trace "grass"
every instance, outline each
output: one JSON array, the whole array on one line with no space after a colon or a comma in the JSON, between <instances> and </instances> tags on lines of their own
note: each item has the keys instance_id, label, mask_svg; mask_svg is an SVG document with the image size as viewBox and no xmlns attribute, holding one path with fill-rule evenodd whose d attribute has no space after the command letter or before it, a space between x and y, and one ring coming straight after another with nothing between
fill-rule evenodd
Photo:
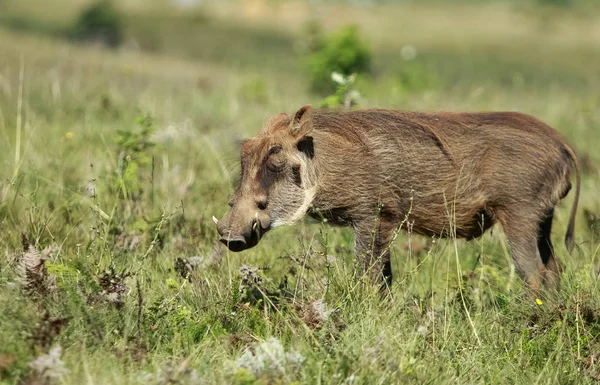
<instances>
[{"instance_id":1,"label":"grass","mask_svg":"<svg viewBox=\"0 0 600 385\"><path fill-rule=\"evenodd\" d=\"M302 27L314 9L263 26L273 10L221 19L219 7L188 16L172 11L146 10L153 18L144 18L138 2L125 3L128 36L139 37L138 49L107 50L70 44L52 31L64 30L74 13L68 3L55 0L56 15L33 12L20 2L7 2L7 14L28 21L17 26L0 20L0 275L0 382L5 383L115 384L288 383L361 384L381 383L594 384L600 379L599 200L600 78L596 12L581 16L577 9L550 11L537 19L539 9L493 4L426 5L412 6L387 5L368 9L323 5L318 14L326 30L353 20L374 48L374 76L359 79L360 106L429 110L517 110L533 114L560 130L585 162L575 250L570 256L562 243L572 196L558 206L553 239L565 269L558 298L532 301L514 273L504 236L498 227L477 241L431 240L402 232L393 246L394 296L384 301L363 281L352 257L352 232L309 221L269 233L256 248L236 255L215 243L216 231L210 217L224 215L238 171L237 140L255 134L269 116L309 103L318 104L323 96L312 94L295 47L303 43ZM29 364L60 346L59 361ZM418 53L413 61L402 60L401 49L410 43ZM29 262L36 274L23 277L24 260ZM481 16L495 14L484 23Z\"/></svg>"}]
</instances>

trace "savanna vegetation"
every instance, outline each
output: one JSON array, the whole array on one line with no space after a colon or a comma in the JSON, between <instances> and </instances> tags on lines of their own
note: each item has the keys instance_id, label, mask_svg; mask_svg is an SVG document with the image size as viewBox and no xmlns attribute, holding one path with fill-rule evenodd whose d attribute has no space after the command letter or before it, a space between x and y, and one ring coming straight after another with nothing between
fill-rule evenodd
<instances>
[{"instance_id":1,"label":"savanna vegetation","mask_svg":"<svg viewBox=\"0 0 600 385\"><path fill-rule=\"evenodd\" d=\"M175 2L131 0L100 4L86 0L0 0L0 382L8 384L392 384L596 384L600 379L600 10L593 1L325 2L286 1ZM499 227L475 241L421 238L404 230L394 240L392 260L396 279L390 297L382 300L355 264L351 231L308 220L293 227L273 229L256 248L235 255L219 244L211 217L224 215L239 173L238 141L257 132L271 115L284 111L290 113L309 102L316 106L354 108L379 107L418 110L516 110L534 115L561 131L578 154L584 172L574 251L570 255L562 244L573 196L566 198L557 209L553 238L565 269L558 295L531 299L513 269L506 240Z\"/></svg>"}]
</instances>

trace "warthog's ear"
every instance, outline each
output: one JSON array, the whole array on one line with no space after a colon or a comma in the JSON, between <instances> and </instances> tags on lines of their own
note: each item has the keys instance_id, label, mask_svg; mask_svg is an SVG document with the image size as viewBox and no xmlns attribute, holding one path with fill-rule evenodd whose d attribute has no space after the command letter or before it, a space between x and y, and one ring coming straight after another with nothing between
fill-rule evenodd
<instances>
[{"instance_id":1,"label":"warthog's ear","mask_svg":"<svg viewBox=\"0 0 600 385\"><path fill-rule=\"evenodd\" d=\"M285 113L280 113L270 118L266 124L266 125L263 130L263 132L272 133L277 130L285 128L287 124L287 121L289 121L289 116Z\"/></svg>"},{"instance_id":2,"label":"warthog's ear","mask_svg":"<svg viewBox=\"0 0 600 385\"><path fill-rule=\"evenodd\" d=\"M289 127L290 134L296 139L299 139L305 136L311 132L313 128L313 120L312 109L311 105L305 105L298 110L295 114Z\"/></svg>"}]
</instances>

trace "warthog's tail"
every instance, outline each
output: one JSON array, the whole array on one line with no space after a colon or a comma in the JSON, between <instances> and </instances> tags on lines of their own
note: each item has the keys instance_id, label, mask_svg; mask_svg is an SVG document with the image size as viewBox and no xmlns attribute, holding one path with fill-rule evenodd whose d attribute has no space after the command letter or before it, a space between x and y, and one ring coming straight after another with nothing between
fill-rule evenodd
<instances>
[{"instance_id":1,"label":"warthog's tail","mask_svg":"<svg viewBox=\"0 0 600 385\"><path fill-rule=\"evenodd\" d=\"M563 147L566 152L571 159L575 167L576 173L576 183L575 196L573 204L570 215L567 231L565 237L565 244L569 252L571 252L574 246L574 235L575 219L579 200L580 192L581 176L579 163L576 156L571 148L566 144L564 144Z\"/></svg>"}]
</instances>

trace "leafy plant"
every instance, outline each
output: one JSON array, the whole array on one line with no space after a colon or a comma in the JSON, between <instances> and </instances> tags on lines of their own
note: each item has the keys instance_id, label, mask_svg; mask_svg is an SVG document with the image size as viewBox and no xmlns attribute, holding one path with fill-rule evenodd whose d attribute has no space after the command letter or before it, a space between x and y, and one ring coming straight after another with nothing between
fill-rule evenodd
<instances>
[{"instance_id":1,"label":"leafy plant","mask_svg":"<svg viewBox=\"0 0 600 385\"><path fill-rule=\"evenodd\" d=\"M331 74L335 72L345 76L349 76L353 74L368 73L371 68L371 51L368 46L359 35L357 29L352 26L347 26L327 36L321 38L317 38L313 45L313 50L306 60L306 66L311 78L311 83L314 90L320 92L334 92L337 87L336 82L332 79Z\"/></svg>"}]
</instances>

